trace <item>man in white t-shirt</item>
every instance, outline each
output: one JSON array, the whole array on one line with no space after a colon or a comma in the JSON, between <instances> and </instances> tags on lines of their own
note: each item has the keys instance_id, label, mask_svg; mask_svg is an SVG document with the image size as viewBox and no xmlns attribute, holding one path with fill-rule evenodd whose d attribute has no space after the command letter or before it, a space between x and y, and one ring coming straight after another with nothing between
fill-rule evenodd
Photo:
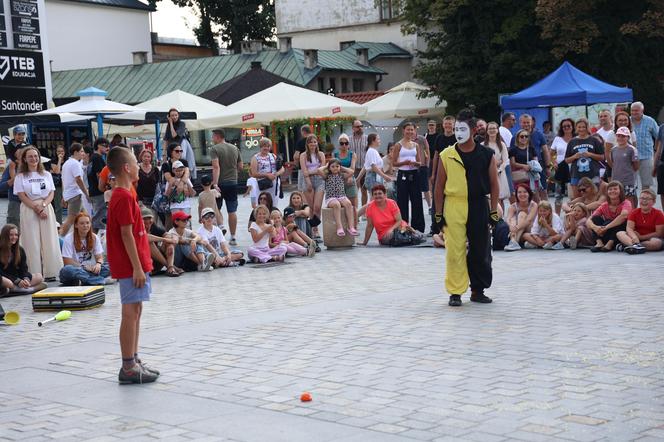
<instances>
[{"instance_id":1,"label":"man in white t-shirt","mask_svg":"<svg viewBox=\"0 0 664 442\"><path fill-rule=\"evenodd\" d=\"M499 128L499 132L506 146L510 146L511 141L513 136L511 130L515 126L516 122L516 118L514 112L506 112L502 117L502 124ZM512 204L515 200L515 196L514 198L515 191L511 173L511 169L510 164L506 164L505 171L506 175L510 192L510 201Z\"/></svg>"},{"instance_id":2,"label":"man in white t-shirt","mask_svg":"<svg viewBox=\"0 0 664 442\"><path fill-rule=\"evenodd\" d=\"M88 190L83 179L83 172L80 160L83 150L83 146L79 143L73 143L70 148L70 157L63 165L61 171L63 194L62 198L67 203L68 215L61 227L60 234L62 236L66 235L76 216L81 211L82 205L82 199L83 195L89 200L89 195Z\"/></svg>"}]
</instances>

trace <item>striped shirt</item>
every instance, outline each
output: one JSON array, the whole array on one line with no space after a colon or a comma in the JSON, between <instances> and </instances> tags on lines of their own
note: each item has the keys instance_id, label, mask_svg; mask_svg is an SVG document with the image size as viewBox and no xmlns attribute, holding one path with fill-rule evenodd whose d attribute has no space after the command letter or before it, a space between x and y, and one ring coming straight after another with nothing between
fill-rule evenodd
<instances>
[{"instance_id":1,"label":"striped shirt","mask_svg":"<svg viewBox=\"0 0 664 442\"><path fill-rule=\"evenodd\" d=\"M350 143L349 148L357 157L355 168L359 170L363 167L365 160L366 153L367 147L367 134L363 134L359 136L352 135L350 138Z\"/></svg>"}]
</instances>

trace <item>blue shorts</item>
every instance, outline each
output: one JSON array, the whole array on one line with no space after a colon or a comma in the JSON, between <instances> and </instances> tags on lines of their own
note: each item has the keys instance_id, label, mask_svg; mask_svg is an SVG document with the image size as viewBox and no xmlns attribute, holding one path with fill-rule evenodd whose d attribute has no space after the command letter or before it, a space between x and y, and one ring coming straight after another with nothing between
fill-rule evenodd
<instances>
[{"instance_id":1,"label":"blue shorts","mask_svg":"<svg viewBox=\"0 0 664 442\"><path fill-rule=\"evenodd\" d=\"M118 280L121 300L121 304L130 304L139 303L150 300L151 290L151 281L150 274L146 272L146 282L142 288L137 288L134 286L132 278L122 278Z\"/></svg>"},{"instance_id":2,"label":"blue shorts","mask_svg":"<svg viewBox=\"0 0 664 442\"><path fill-rule=\"evenodd\" d=\"M221 196L217 200L217 205L218 209L221 209L224 201L226 202L227 213L234 213L237 211L238 203L237 186L238 186L237 182L233 181L222 181L219 185L220 192Z\"/></svg>"},{"instance_id":3,"label":"blue shorts","mask_svg":"<svg viewBox=\"0 0 664 442\"><path fill-rule=\"evenodd\" d=\"M190 242L186 244L179 244L175 246L174 253L174 261L175 265L181 267L183 263L191 253L191 249ZM200 244L196 244L196 248L194 253L197 254L202 253L206 255L210 253Z\"/></svg>"}]
</instances>

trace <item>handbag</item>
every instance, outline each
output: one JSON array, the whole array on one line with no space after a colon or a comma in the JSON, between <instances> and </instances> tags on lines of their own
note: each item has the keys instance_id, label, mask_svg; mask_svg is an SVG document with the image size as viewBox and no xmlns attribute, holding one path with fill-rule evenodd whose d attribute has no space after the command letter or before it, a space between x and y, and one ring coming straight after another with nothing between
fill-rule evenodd
<instances>
[{"instance_id":1,"label":"handbag","mask_svg":"<svg viewBox=\"0 0 664 442\"><path fill-rule=\"evenodd\" d=\"M155 194L151 206L157 213L162 214L170 213L170 200L165 193L165 182L159 182L156 187Z\"/></svg>"},{"instance_id":2,"label":"handbag","mask_svg":"<svg viewBox=\"0 0 664 442\"><path fill-rule=\"evenodd\" d=\"M398 247L416 245L422 243L423 239L415 236L411 231L407 230L402 232L400 229L395 229L390 240L390 247Z\"/></svg>"},{"instance_id":3,"label":"handbag","mask_svg":"<svg viewBox=\"0 0 664 442\"><path fill-rule=\"evenodd\" d=\"M529 176L528 171L522 169L518 169L516 170L512 170L512 178L513 182L519 182L528 181L530 177ZM529 160L529 155L530 145L526 150L527 154L526 163L527 164Z\"/></svg>"},{"instance_id":4,"label":"handbag","mask_svg":"<svg viewBox=\"0 0 664 442\"><path fill-rule=\"evenodd\" d=\"M264 190L268 189L272 187L272 180L271 180L268 178L262 178L258 180L257 181L259 189L260 190Z\"/></svg>"},{"instance_id":5,"label":"handbag","mask_svg":"<svg viewBox=\"0 0 664 442\"><path fill-rule=\"evenodd\" d=\"M555 172L554 177L555 181L562 184L568 183L570 180L570 172L569 165L564 161L559 163Z\"/></svg>"}]
</instances>

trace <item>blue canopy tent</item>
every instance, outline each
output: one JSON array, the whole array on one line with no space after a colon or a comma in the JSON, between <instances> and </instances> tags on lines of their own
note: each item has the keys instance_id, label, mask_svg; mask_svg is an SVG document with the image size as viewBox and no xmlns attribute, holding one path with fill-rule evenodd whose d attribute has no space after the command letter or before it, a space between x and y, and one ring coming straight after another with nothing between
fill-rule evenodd
<instances>
[{"instance_id":1,"label":"blue canopy tent","mask_svg":"<svg viewBox=\"0 0 664 442\"><path fill-rule=\"evenodd\" d=\"M501 97L500 102L504 112L514 112L517 116L523 113L529 113L537 118L537 124L540 129L544 119L548 118L549 108L571 106L586 106L598 103L621 103L632 102L633 98L632 90L628 88L618 87L599 80L583 72L566 61L561 66L550 74L527 88L515 94Z\"/></svg>"},{"instance_id":2,"label":"blue canopy tent","mask_svg":"<svg viewBox=\"0 0 664 442\"><path fill-rule=\"evenodd\" d=\"M583 72L566 61L559 68L541 80L529 87L513 95L501 97L501 105L505 110L542 107L555 107L585 105L600 103L614 103L631 102L633 98L632 90L628 88L617 87L599 80Z\"/></svg>"}]
</instances>

